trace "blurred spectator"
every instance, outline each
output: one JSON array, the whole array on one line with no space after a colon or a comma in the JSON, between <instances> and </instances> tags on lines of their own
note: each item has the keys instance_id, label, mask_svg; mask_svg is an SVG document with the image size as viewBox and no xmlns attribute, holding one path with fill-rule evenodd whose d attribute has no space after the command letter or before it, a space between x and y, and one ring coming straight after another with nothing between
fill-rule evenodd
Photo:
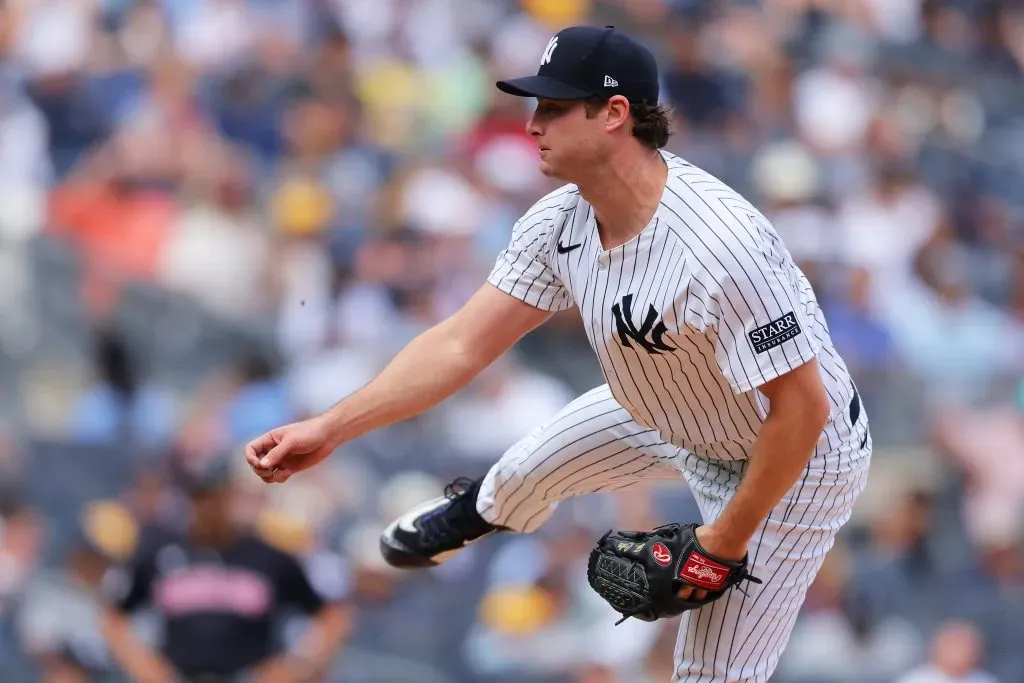
<instances>
[{"instance_id":1,"label":"blurred spectator","mask_svg":"<svg viewBox=\"0 0 1024 683\"><path fill-rule=\"evenodd\" d=\"M0 615L7 615L37 569L45 546L46 528L38 510L27 504L20 495L10 490L0 493Z\"/></svg>"},{"instance_id":2,"label":"blurred spectator","mask_svg":"<svg viewBox=\"0 0 1024 683\"><path fill-rule=\"evenodd\" d=\"M998 683L996 679L984 671L980 666L983 655L983 645L981 637L976 628L969 623L953 622L944 624L937 630L932 639L929 662L899 678L897 683Z\"/></svg>"},{"instance_id":3,"label":"blurred spectator","mask_svg":"<svg viewBox=\"0 0 1024 683\"><path fill-rule=\"evenodd\" d=\"M977 410L962 409L946 411L934 429L937 445L949 455L965 481L962 509L966 530L975 543L984 546L990 542L1001 543L1024 535L1024 428L1024 417L1021 413L1021 406L1015 403L1000 402ZM992 460L998 454L998 461Z\"/></svg>"},{"instance_id":4,"label":"blurred spectator","mask_svg":"<svg viewBox=\"0 0 1024 683\"><path fill-rule=\"evenodd\" d=\"M119 568L109 583L110 605L103 618L103 632L118 664L133 679L166 681L179 675L188 677L253 675L256 681L295 681L322 676L351 629L351 614L342 604L336 570L318 570L241 528L232 508L232 491L224 464L217 459L192 471L186 466L182 471L192 502L192 520L182 537L173 531L152 531L128 563ZM151 605L163 620L162 642L153 649L138 638L127 616ZM284 616L295 609L314 619L299 644L283 642L275 630Z\"/></svg>"},{"instance_id":5,"label":"blurred spectator","mask_svg":"<svg viewBox=\"0 0 1024 683\"><path fill-rule=\"evenodd\" d=\"M173 436L174 407L167 394L143 378L124 340L112 328L99 332L95 351L96 375L87 391L82 394L72 411L70 434L72 438L88 444L129 443L151 448L167 445Z\"/></svg>"},{"instance_id":6,"label":"blurred spectator","mask_svg":"<svg viewBox=\"0 0 1024 683\"><path fill-rule=\"evenodd\" d=\"M4 663L5 675L27 676L28 656L18 639L16 623L18 606L36 574L43 564L48 530L39 510L26 503L25 498L8 487L0 495L0 658Z\"/></svg>"},{"instance_id":7,"label":"blurred spectator","mask_svg":"<svg viewBox=\"0 0 1024 683\"><path fill-rule=\"evenodd\" d=\"M981 3L979 22L979 38L975 53L979 68L988 73L1009 78L1019 78L1024 75L1019 56L1012 51L1020 46L1013 43L1014 28L1018 27L1019 16L1008 4L997 2Z\"/></svg>"},{"instance_id":8,"label":"blurred spectator","mask_svg":"<svg viewBox=\"0 0 1024 683\"><path fill-rule=\"evenodd\" d=\"M49 131L39 110L25 96L11 74L0 66L0 200L7 207L0 218L0 239L18 241L31 237L42 229L45 218L46 189L52 178L52 168L47 148Z\"/></svg>"},{"instance_id":9,"label":"blurred spectator","mask_svg":"<svg viewBox=\"0 0 1024 683\"><path fill-rule=\"evenodd\" d=\"M234 0L201 0L190 4L187 10L179 10L170 14L176 40L176 49L180 54L187 55L195 65L213 70L222 69L236 63L243 58L255 39L253 17L245 3Z\"/></svg>"},{"instance_id":10,"label":"blurred spectator","mask_svg":"<svg viewBox=\"0 0 1024 683\"><path fill-rule=\"evenodd\" d=\"M35 576L25 592L18 617L20 639L26 651L37 662L41 681L113 681L117 668L104 640L102 630L103 605L101 599L101 583L108 569L115 563L126 560L136 547L138 531L130 515L122 508L110 502L95 502L83 511L77 541L67 555L64 566L58 570L44 572Z\"/></svg>"},{"instance_id":11,"label":"blurred spectator","mask_svg":"<svg viewBox=\"0 0 1024 683\"><path fill-rule=\"evenodd\" d=\"M920 261L922 280L918 282L907 281L903 288L888 291L883 315L908 366L926 382L932 403L972 404L984 399L998 377L1019 371L1024 347L1024 325L977 296L966 253L962 247L950 243L948 237L941 237L921 252Z\"/></svg>"},{"instance_id":12,"label":"blurred spectator","mask_svg":"<svg viewBox=\"0 0 1024 683\"><path fill-rule=\"evenodd\" d=\"M897 491L895 500L890 498L887 512L877 516L870 529L870 544L858 555L852 579L852 589L864 595L863 601L885 615L898 615L917 623L934 618L938 607L926 597L945 589L945 578L952 572L961 571L965 566L965 558L945 555L938 552L935 546L937 539L934 532L936 513L934 496L927 489L912 489L905 491Z\"/></svg>"},{"instance_id":13,"label":"blurred spectator","mask_svg":"<svg viewBox=\"0 0 1024 683\"><path fill-rule=\"evenodd\" d=\"M967 535L975 551L973 565L957 577L967 581L971 588L970 595L955 613L977 624L987 644L989 669L1001 679L1012 681L1024 668L1024 655L1011 643L1024 626L1024 501L1020 494L1020 483L1024 474L1024 443L1020 443L1022 422L1018 407L1002 404L980 411L961 411L948 413L937 431L938 442L948 453L967 481L961 510ZM989 454L996 452L1003 456L997 466L988 462ZM984 452L977 447L977 440L983 432Z\"/></svg>"},{"instance_id":14,"label":"blurred spectator","mask_svg":"<svg viewBox=\"0 0 1024 683\"><path fill-rule=\"evenodd\" d=\"M882 37L889 41L897 43L906 43L916 38L919 34L921 29L920 25L922 0L910 0L900 3L892 3L885 0L862 0L861 5L863 6L868 24Z\"/></svg>"},{"instance_id":15,"label":"blurred spectator","mask_svg":"<svg viewBox=\"0 0 1024 683\"><path fill-rule=\"evenodd\" d=\"M687 128L703 129L720 127L725 121L734 107L725 77L703 62L700 53L699 32L675 34L672 43L672 54L673 60L664 77L668 95L677 114L681 116Z\"/></svg>"},{"instance_id":16,"label":"blurred spectator","mask_svg":"<svg viewBox=\"0 0 1024 683\"><path fill-rule=\"evenodd\" d=\"M889 330L871 304L871 271L863 268L847 270L845 282L835 283L843 288L834 296L824 296L823 307L835 345L853 375L870 379L895 369L898 362L898 355Z\"/></svg>"},{"instance_id":17,"label":"blurred spectator","mask_svg":"<svg viewBox=\"0 0 1024 683\"><path fill-rule=\"evenodd\" d=\"M275 369L273 362L263 354L254 352L242 357L239 366L238 389L225 408L224 420L226 424L228 443L240 443L245 441L249 435L269 430L276 426L290 422L295 417L284 385Z\"/></svg>"},{"instance_id":18,"label":"blurred spectator","mask_svg":"<svg viewBox=\"0 0 1024 683\"><path fill-rule=\"evenodd\" d=\"M513 574L495 573L492 584L480 603L478 618L467 640L472 663L479 674L566 675L576 662L586 662L600 668L618 669L643 659L658 632L648 624L635 620L616 626L614 616L585 583L570 578L585 576L585 550L593 543L587 530L577 529L575 533L550 537L541 545L528 538L503 550L507 561L523 567Z\"/></svg>"},{"instance_id":19,"label":"blurred spectator","mask_svg":"<svg viewBox=\"0 0 1024 683\"><path fill-rule=\"evenodd\" d=\"M269 236L252 211L251 203L247 197L247 183L238 165L226 160L219 164L208 156L206 163L211 165L207 177L195 177L191 188L192 200L184 209L161 251L159 269L159 280L170 290L189 295L213 313L225 319L258 320L269 310L270 289L267 276L271 246Z\"/></svg>"},{"instance_id":20,"label":"blurred spectator","mask_svg":"<svg viewBox=\"0 0 1024 683\"><path fill-rule=\"evenodd\" d=\"M837 547L830 554L822 571L809 591L808 608L800 619L791 637L794 646L788 649L780 664L780 676L797 683L815 681L823 683L889 683L919 660L923 643L920 635L906 619L891 612L883 602L883 597L878 591L860 590L851 579L848 553L845 548Z\"/></svg>"},{"instance_id":21,"label":"blurred spectator","mask_svg":"<svg viewBox=\"0 0 1024 683\"><path fill-rule=\"evenodd\" d=\"M967 604L955 611L971 619L978 627L986 646L986 669L992 672L999 680L1012 681L1024 670L1024 654L1015 645L1016 639L1024 626L1024 534L1018 532L1001 537L990 536L978 549L980 556L977 571L970 577L973 584Z\"/></svg>"},{"instance_id":22,"label":"blurred spectator","mask_svg":"<svg viewBox=\"0 0 1024 683\"><path fill-rule=\"evenodd\" d=\"M660 622L657 629L657 636L643 662L641 671L627 671L624 677L629 676L628 680L635 680L639 683L659 683L671 679L675 672L674 654L678 632L678 620L672 619Z\"/></svg>"},{"instance_id":23,"label":"blurred spectator","mask_svg":"<svg viewBox=\"0 0 1024 683\"><path fill-rule=\"evenodd\" d=\"M872 301L874 306L886 311L893 307L890 301L899 301L914 284L914 259L922 245L938 230L941 217L940 207L933 192L919 184L906 169L887 166L880 169L870 188L844 198L838 207L839 257L848 264L868 269L872 274Z\"/></svg>"},{"instance_id":24,"label":"blurred spectator","mask_svg":"<svg viewBox=\"0 0 1024 683\"><path fill-rule=\"evenodd\" d=\"M78 3L73 0L45 0L41 2L22 3L11 13L16 27L10 56L29 78L28 93L42 113L48 125L50 158L58 175L63 176L79 161L90 146L105 139L110 131L110 122L103 117L101 104L90 91L88 82L83 71L94 47L92 30L97 4L93 2Z\"/></svg>"},{"instance_id":25,"label":"blurred spectator","mask_svg":"<svg viewBox=\"0 0 1024 683\"><path fill-rule=\"evenodd\" d=\"M794 259L808 277L817 281L817 269L834 261L836 251L834 229L831 225L832 218L826 208L818 202L824 191L822 173L817 160L803 144L793 140L784 140L767 145L758 151L752 163L752 179L756 190L763 202L762 211L772 222Z\"/></svg>"},{"instance_id":26,"label":"blurred spectator","mask_svg":"<svg viewBox=\"0 0 1024 683\"><path fill-rule=\"evenodd\" d=\"M503 452L564 407L573 397L569 389L556 380L525 367L510 357L500 360L483 372L465 394L452 399L454 404L444 412L443 439L450 447L453 456L489 463L500 457Z\"/></svg>"},{"instance_id":27,"label":"blurred spectator","mask_svg":"<svg viewBox=\"0 0 1024 683\"><path fill-rule=\"evenodd\" d=\"M821 43L824 54L820 65L812 67L795 79L793 93L793 112L801 137L818 153L828 158L852 155L864 141L877 107L878 94L877 85L868 73L872 57L871 44L855 31L838 27L831 34L822 38Z\"/></svg>"}]
</instances>

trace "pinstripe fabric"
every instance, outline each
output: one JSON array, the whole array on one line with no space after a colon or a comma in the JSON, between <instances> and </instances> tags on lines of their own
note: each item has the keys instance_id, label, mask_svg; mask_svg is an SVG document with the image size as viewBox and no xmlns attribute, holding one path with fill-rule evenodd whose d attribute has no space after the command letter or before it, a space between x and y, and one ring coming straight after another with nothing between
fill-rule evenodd
<instances>
[{"instance_id":1,"label":"pinstripe fabric","mask_svg":"<svg viewBox=\"0 0 1024 683\"><path fill-rule=\"evenodd\" d=\"M863 449L859 445L869 432L863 417L853 429L854 438L833 450L821 445L800 478L770 515L749 549L753 573L764 581L763 585L747 584L747 595L735 590L703 609L683 615L676 649L677 681L688 683L764 683L778 664L805 594L866 481L871 450L870 437ZM575 399L550 420L513 446L485 477L476 504L484 519L520 532L534 532L554 511L559 501L582 494L626 489L659 480L686 479L706 522L715 520L735 493L748 462L702 458L664 441L656 431L642 426L618 403L605 384Z\"/></svg>"},{"instance_id":2,"label":"pinstripe fabric","mask_svg":"<svg viewBox=\"0 0 1024 683\"><path fill-rule=\"evenodd\" d=\"M602 248L593 209L570 184L544 197L516 223L510 243L497 259L488 282L513 296L547 311L576 305L607 383L578 398L507 451L485 477L476 504L484 519L520 532L534 531L549 517L560 500L587 493L625 489L655 479L686 479L707 522L719 516L741 481L768 406L758 387L816 357L832 412L807 469L763 525L749 547L753 571L765 584L734 592L699 611L684 614L676 649L676 681L687 683L763 683L776 667L806 592L864 484L871 450L866 411L850 415L856 388L832 342L814 293L768 221L747 201L711 175L664 151L670 176L651 224L632 240L609 251Z\"/></svg>"},{"instance_id":3,"label":"pinstripe fabric","mask_svg":"<svg viewBox=\"0 0 1024 683\"><path fill-rule=\"evenodd\" d=\"M586 493L623 488L657 479L680 480L681 449L665 442L656 431L638 424L614 398L607 385L602 385L574 400L551 419L513 446L488 473L478 494L477 507L485 519L524 533L535 530L550 516L559 500Z\"/></svg>"},{"instance_id":4,"label":"pinstripe fabric","mask_svg":"<svg viewBox=\"0 0 1024 683\"><path fill-rule=\"evenodd\" d=\"M748 584L743 591L733 590L705 608L682 615L675 654L676 664L674 683L766 683L774 671L787 644L807 590L817 574L840 528L849 520L854 503L866 484L871 452L870 437L862 450L859 443L815 455L802 476L768 517L749 548L753 574L764 581L763 585ZM708 460L709 466L703 473L688 465L683 470L706 522L716 519L733 495L746 463ZM866 426L857 429L866 435Z\"/></svg>"},{"instance_id":5,"label":"pinstripe fabric","mask_svg":"<svg viewBox=\"0 0 1024 683\"><path fill-rule=\"evenodd\" d=\"M666 441L705 458L743 461L750 455L761 422L767 414L766 401L753 389L814 357L818 359L835 418L846 412L855 390L844 363L834 349L814 293L768 221L748 201L709 174L668 153L663 153L670 170L659 208L649 225L634 239L609 251L602 248L592 207L581 197L575 185L567 185L541 199L517 222L508 248L500 254L488 281L504 291L544 310L559 310L577 304L591 345L613 395L641 425L658 430ZM756 349L751 335L788 316L799 325L799 334L764 349ZM849 424L834 418L822 445L837 444L850 438ZM665 326L657 339L644 322Z\"/></svg>"}]
</instances>

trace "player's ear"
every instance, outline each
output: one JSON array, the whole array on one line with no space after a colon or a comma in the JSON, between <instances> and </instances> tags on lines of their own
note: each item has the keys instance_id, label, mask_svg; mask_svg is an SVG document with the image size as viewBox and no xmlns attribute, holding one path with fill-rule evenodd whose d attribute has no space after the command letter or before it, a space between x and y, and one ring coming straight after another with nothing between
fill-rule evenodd
<instances>
[{"instance_id":1,"label":"player's ear","mask_svg":"<svg viewBox=\"0 0 1024 683\"><path fill-rule=\"evenodd\" d=\"M612 132L626 125L630 116L630 106L628 101L624 96L616 95L610 98L607 103L605 109L605 123L607 132Z\"/></svg>"}]
</instances>

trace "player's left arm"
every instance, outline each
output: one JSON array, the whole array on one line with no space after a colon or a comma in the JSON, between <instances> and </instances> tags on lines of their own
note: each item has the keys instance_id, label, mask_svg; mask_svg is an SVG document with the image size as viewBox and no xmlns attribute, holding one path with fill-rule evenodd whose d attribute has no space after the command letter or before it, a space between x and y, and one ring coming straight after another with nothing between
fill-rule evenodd
<instances>
[{"instance_id":1,"label":"player's left arm","mask_svg":"<svg viewBox=\"0 0 1024 683\"><path fill-rule=\"evenodd\" d=\"M721 240L728 247L720 257L725 269L712 275L716 283L712 297L716 322L715 339L717 364L736 393L759 392L769 403L743 481L717 520L698 529L697 534L707 551L727 559L742 558L753 535L806 468L830 416L831 405L817 357L822 348L813 314L813 296L782 244L767 233L768 227L757 224L752 232L733 224Z\"/></svg>"},{"instance_id":2,"label":"player's left arm","mask_svg":"<svg viewBox=\"0 0 1024 683\"><path fill-rule=\"evenodd\" d=\"M806 468L829 417L830 406L816 358L811 360L757 388L770 400L770 408L757 437L747 471L733 498L715 521L698 529L697 535L707 551L727 559L743 558L750 541L764 521Z\"/></svg>"}]
</instances>

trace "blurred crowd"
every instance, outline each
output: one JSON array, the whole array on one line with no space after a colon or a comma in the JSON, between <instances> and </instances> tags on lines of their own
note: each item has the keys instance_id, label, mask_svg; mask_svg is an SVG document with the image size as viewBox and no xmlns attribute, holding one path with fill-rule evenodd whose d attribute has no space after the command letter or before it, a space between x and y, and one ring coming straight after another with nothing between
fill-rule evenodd
<instances>
[{"instance_id":1,"label":"blurred crowd","mask_svg":"<svg viewBox=\"0 0 1024 683\"><path fill-rule=\"evenodd\" d=\"M873 480L813 588L776 679L783 683L1024 683L1024 254L1024 2L991 0L5 0L0 7L0 665L3 681L121 680L97 624L107 569L129 561L145 529L188 517L190 503L167 473L180 463L227 453L240 466L239 445L263 430L320 411L369 380L409 339L455 310L483 281L521 212L549 189L523 125L533 103L499 94L494 80L533 73L551 33L571 23L613 24L643 39L659 58L675 133L667 148L738 188L767 214L816 288L837 346L858 382L876 442ZM570 501L539 533L480 544L438 570L401 574L381 565L376 537L395 513L436 494L456 475L481 475L508 446L577 394L602 382L573 309L529 336L463 391L427 414L344 445L324 469L269 489L239 469L235 494L251 530L331 578L335 594L355 615L328 680L343 683L660 683L670 679L676 622L622 624L585 584L585 552L608 527L645 528L699 514L684 485Z\"/></svg>"}]
</instances>

